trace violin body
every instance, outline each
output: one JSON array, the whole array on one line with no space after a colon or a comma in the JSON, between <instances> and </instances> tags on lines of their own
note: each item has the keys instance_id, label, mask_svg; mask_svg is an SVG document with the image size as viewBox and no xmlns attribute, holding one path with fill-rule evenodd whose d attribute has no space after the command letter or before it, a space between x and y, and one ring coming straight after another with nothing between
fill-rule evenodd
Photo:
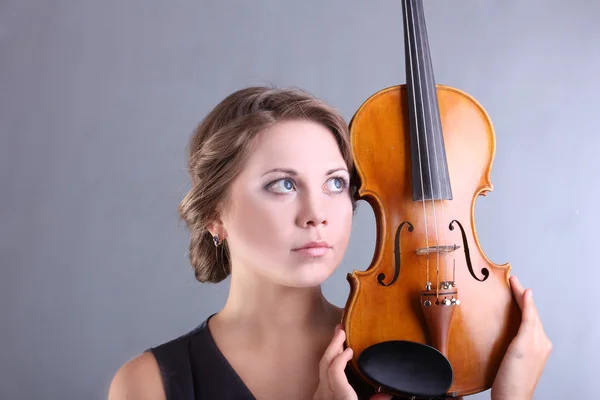
<instances>
[{"instance_id":1,"label":"violin body","mask_svg":"<svg viewBox=\"0 0 600 400\"><path fill-rule=\"evenodd\" d=\"M356 360L363 350L376 343L395 340L404 340L433 345L448 358L454 371L454 380L449 392L461 396L490 389L503 357L520 324L520 311L508 283L510 264L496 265L485 256L476 235L474 212L476 198L493 189L490 176L495 147L493 127L485 110L471 97L456 89L438 85L437 90L450 179L454 190L453 200L444 200L443 216L440 201L436 200L436 217L429 201L425 201L425 214L422 202L412 200L409 122L406 85L384 89L372 96L360 108L351 121L352 143L357 171L361 182L356 198L366 200L374 210L377 223L376 253L367 271L355 271L347 276L351 289L344 312L343 323L347 336L347 345L353 349L355 355L351 363L357 369ZM441 300L454 297L460 301L458 305L449 305L455 309L449 321L427 322L427 310L423 309L422 294L427 277L426 256L417 254L417 249L424 247L426 225L429 244L440 242L446 245L461 245L460 249L448 253L448 264L446 254L430 258L430 272L433 277L439 261L441 280L454 280L456 295L439 296ZM473 271L477 278L484 279L482 268L490 272L483 283L472 276L466 262L465 248L469 255ZM396 260L399 256L399 269L396 281L388 286L381 285L377 276L384 274L383 284L387 284L394 279ZM450 229L450 223L455 220L461 223L466 241L460 228ZM398 236L398 229L405 220L413 226L411 233L405 223ZM435 303L436 279L432 279L432 299Z\"/></svg>"},{"instance_id":2,"label":"violin body","mask_svg":"<svg viewBox=\"0 0 600 400\"><path fill-rule=\"evenodd\" d=\"M486 257L477 238L474 211L477 197L493 190L490 175L495 152L495 136L491 120L484 109L474 98L455 88L435 84L430 63L420 0L404 0L407 58L407 84L386 88L369 97L356 112L350 124L351 140L359 182L356 198L367 201L374 210L377 227L376 247L372 262L366 270L354 270L347 278L351 286L342 321L347 337L345 346L352 347L354 356L350 363L355 372L374 387L399 397L430 398L457 397L481 392L491 387L508 346L520 327L521 312L509 286L510 264L496 265ZM437 392L426 392L437 378L445 382ZM396 382L407 372L409 382ZM376 347L387 343L401 347ZM406 345L421 344L416 349Z\"/></svg>"}]
</instances>

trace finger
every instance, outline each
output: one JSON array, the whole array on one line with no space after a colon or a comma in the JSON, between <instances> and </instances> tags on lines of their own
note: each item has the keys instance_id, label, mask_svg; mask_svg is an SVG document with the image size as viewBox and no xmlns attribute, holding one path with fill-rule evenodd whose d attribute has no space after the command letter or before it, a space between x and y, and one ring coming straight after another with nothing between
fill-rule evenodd
<instances>
[{"instance_id":1,"label":"finger","mask_svg":"<svg viewBox=\"0 0 600 400\"><path fill-rule=\"evenodd\" d=\"M521 323L516 336L520 340L515 341L521 344L518 346L520 353L525 349L521 346L529 346L536 333L537 316L531 295L531 289L527 289L522 297L523 305L523 311L521 314Z\"/></svg>"},{"instance_id":2,"label":"finger","mask_svg":"<svg viewBox=\"0 0 600 400\"><path fill-rule=\"evenodd\" d=\"M522 285L517 277L518 276L511 276L510 279L510 285L513 292L515 298L521 310L523 310L523 295L525 291L524 287Z\"/></svg>"},{"instance_id":3,"label":"finger","mask_svg":"<svg viewBox=\"0 0 600 400\"><path fill-rule=\"evenodd\" d=\"M327 360L327 364L328 366L336 355L340 354L343 350L343 345L345 338L345 333L339 323L335 328L334 333L330 342L324 353L323 358Z\"/></svg>"},{"instance_id":4,"label":"finger","mask_svg":"<svg viewBox=\"0 0 600 400\"><path fill-rule=\"evenodd\" d=\"M321 380L327 380L327 372L332 363L336 356L340 355L343 350L343 345L345 338L345 333L341 327L342 326L337 325L333 337L329 345L326 349L321 359L319 366L319 372Z\"/></svg>"},{"instance_id":5,"label":"finger","mask_svg":"<svg viewBox=\"0 0 600 400\"><path fill-rule=\"evenodd\" d=\"M523 294L522 299L522 318L521 325L519 331L523 334L529 333L534 331L538 318L537 311L533 302L532 292L531 289L526 289Z\"/></svg>"},{"instance_id":6,"label":"finger","mask_svg":"<svg viewBox=\"0 0 600 400\"><path fill-rule=\"evenodd\" d=\"M332 392L340 396L346 393L352 393L353 390L345 374L345 370L347 363L351 360L353 352L351 348L347 348L340 354L334 358L328 370L329 387Z\"/></svg>"}]
</instances>

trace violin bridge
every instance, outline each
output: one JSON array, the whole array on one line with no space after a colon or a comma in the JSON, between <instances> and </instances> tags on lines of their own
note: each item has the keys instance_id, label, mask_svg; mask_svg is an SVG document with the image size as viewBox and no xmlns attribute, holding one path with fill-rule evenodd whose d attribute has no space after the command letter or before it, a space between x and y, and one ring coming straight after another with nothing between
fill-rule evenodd
<instances>
[{"instance_id":1,"label":"violin bridge","mask_svg":"<svg viewBox=\"0 0 600 400\"><path fill-rule=\"evenodd\" d=\"M418 248L416 251L417 255L423 255L435 253L449 253L454 251L460 248L460 246L455 244L456 245L436 246L431 246L424 248Z\"/></svg>"}]
</instances>

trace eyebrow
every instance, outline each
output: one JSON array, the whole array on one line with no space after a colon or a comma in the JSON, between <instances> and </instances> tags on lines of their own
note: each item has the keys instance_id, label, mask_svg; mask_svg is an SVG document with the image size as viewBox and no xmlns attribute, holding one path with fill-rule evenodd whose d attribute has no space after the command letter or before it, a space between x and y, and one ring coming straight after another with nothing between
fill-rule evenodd
<instances>
[{"instance_id":1,"label":"eyebrow","mask_svg":"<svg viewBox=\"0 0 600 400\"><path fill-rule=\"evenodd\" d=\"M297 176L298 174L296 170L291 169L279 168L269 170L262 175L261 176L267 175L267 174L275 172L281 172L286 173L293 176ZM334 173L335 172L342 170L348 172L347 169L342 167L343 168L336 168L328 170L325 175L330 175Z\"/></svg>"}]
</instances>

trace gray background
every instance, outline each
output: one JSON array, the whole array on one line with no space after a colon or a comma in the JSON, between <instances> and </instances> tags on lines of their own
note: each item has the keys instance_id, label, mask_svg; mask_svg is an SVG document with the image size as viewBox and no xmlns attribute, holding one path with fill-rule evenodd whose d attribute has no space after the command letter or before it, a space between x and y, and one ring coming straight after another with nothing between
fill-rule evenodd
<instances>
[{"instance_id":1,"label":"gray background","mask_svg":"<svg viewBox=\"0 0 600 400\"><path fill-rule=\"evenodd\" d=\"M0 241L1 261L0 298L0 396L4 399L105 399L111 378L120 365L143 350L188 331L224 304L229 284L200 285L195 282L186 255L189 236L177 219L176 208L188 187L184 156L186 143L194 126L212 106L232 91L251 84L299 85L335 105L349 119L362 102L375 91L405 81L400 1L333 2L228 1L37 1L0 1ZM595 384L600 357L597 284L600 280L600 258L597 251L598 148L597 95L600 89L600 3L593 1L427 1L425 5L437 82L463 89L479 100L489 112L497 132L497 151L492 174L494 191L476 203L477 230L486 254L499 264L509 260L524 284L531 287L546 329L555 347L534 398L538 399L599 398ZM326 296L342 307L349 292L346 273L369 266L375 243L375 220L369 205L361 203L345 262L325 285ZM490 398L489 392L472 398Z\"/></svg>"}]
</instances>

